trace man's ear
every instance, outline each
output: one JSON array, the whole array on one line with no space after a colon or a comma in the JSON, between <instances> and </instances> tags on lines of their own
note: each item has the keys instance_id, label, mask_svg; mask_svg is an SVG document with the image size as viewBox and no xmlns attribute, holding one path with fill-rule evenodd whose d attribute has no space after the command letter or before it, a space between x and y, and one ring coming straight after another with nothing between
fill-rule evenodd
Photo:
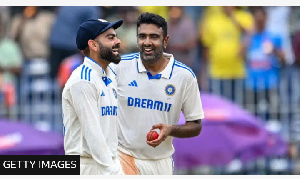
<instances>
[{"instance_id":1,"label":"man's ear","mask_svg":"<svg viewBox=\"0 0 300 179\"><path fill-rule=\"evenodd\" d=\"M95 41L91 40L88 41L88 46L89 46L91 50L96 51L97 49L97 47Z\"/></svg>"},{"instance_id":2,"label":"man's ear","mask_svg":"<svg viewBox=\"0 0 300 179\"><path fill-rule=\"evenodd\" d=\"M164 45L164 49L166 49L169 38L169 35L167 35L164 39L164 43L163 41Z\"/></svg>"}]
</instances>

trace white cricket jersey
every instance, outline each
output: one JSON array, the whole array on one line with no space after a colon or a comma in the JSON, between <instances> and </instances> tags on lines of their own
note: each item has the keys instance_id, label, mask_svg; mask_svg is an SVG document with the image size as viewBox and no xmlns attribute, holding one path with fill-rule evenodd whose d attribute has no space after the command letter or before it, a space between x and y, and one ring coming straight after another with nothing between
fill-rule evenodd
<instances>
[{"instance_id":1,"label":"white cricket jersey","mask_svg":"<svg viewBox=\"0 0 300 179\"><path fill-rule=\"evenodd\" d=\"M113 159L116 155L118 142L117 135L117 99L115 75L109 65L105 72L100 65L88 57L85 57L83 64L74 70L67 82L64 88L62 95L63 122L64 124L64 147L66 155L79 155L82 157L93 158L98 163L102 174L113 174L117 170L113 161Z\"/></svg>"},{"instance_id":2,"label":"white cricket jersey","mask_svg":"<svg viewBox=\"0 0 300 179\"><path fill-rule=\"evenodd\" d=\"M118 100L119 144L119 149L123 152L140 159L160 159L170 157L174 152L172 141L174 137L169 137L156 148L147 145L146 140L146 136L154 124L164 123L170 125L177 125L182 110L185 117L186 121L192 121L204 118L204 114L200 97L196 76L190 68L178 61L174 60L173 55L164 53L164 56L170 59L165 69L160 73L154 76L146 70L139 56L139 53L132 53L134 54L123 55L121 62L113 67L117 75L116 77L118 89Z\"/></svg>"}]
</instances>

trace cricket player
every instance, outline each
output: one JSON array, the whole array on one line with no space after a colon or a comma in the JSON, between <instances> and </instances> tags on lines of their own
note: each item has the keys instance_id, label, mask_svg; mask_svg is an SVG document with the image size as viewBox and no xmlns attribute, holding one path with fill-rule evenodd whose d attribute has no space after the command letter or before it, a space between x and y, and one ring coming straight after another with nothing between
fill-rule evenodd
<instances>
[{"instance_id":1,"label":"cricket player","mask_svg":"<svg viewBox=\"0 0 300 179\"><path fill-rule=\"evenodd\" d=\"M166 48L169 37L167 34L167 23L164 18L158 15L150 13L144 13L139 16L137 24L137 41L140 53L124 54L120 63L114 66L118 88L118 98L119 106L118 110L119 134L119 155L123 169L125 174L160 175L162 174L169 175L173 174L173 164L172 155L174 151L172 142L174 137L182 138L193 137L200 134L202 127L201 121L204 117L196 76L190 68L178 61L174 59L173 55L163 52ZM160 131L159 139L151 141L146 141L146 135L151 129ZM178 125L178 123L181 111L182 111L187 122L183 125Z\"/></svg>"},{"instance_id":2,"label":"cricket player","mask_svg":"<svg viewBox=\"0 0 300 179\"><path fill-rule=\"evenodd\" d=\"M116 64L120 62L121 58L118 52L121 42L117 37L115 30L122 25L123 20L121 20L111 23L101 19L95 20L91 19L86 21L80 25L77 34L76 41L78 49L85 55L84 62L78 68L74 70L67 82L63 90L62 97L63 119L64 129L64 147L66 155L80 155L80 174L85 175L100 175L123 174L120 162L117 157L117 147L118 143L117 134L117 99L115 74L110 67L111 62Z\"/></svg>"}]
</instances>

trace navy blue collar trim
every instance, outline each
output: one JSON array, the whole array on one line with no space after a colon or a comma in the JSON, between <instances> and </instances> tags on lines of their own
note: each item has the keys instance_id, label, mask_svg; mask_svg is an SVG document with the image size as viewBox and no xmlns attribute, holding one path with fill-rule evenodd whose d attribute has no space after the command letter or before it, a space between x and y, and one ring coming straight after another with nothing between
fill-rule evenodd
<instances>
[{"instance_id":1,"label":"navy blue collar trim","mask_svg":"<svg viewBox=\"0 0 300 179\"><path fill-rule=\"evenodd\" d=\"M152 75L148 70L147 73L149 80L154 79L160 79L161 78L161 74L157 74L154 76L152 76Z\"/></svg>"}]
</instances>

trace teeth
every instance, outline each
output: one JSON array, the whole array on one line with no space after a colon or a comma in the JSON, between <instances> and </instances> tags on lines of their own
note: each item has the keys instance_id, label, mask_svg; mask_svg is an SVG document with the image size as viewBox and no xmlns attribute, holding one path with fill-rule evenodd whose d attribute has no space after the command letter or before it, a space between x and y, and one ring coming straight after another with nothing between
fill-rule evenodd
<instances>
[{"instance_id":1,"label":"teeth","mask_svg":"<svg viewBox=\"0 0 300 179\"><path fill-rule=\"evenodd\" d=\"M145 49L145 51L149 51L148 52L152 50L153 49Z\"/></svg>"}]
</instances>

